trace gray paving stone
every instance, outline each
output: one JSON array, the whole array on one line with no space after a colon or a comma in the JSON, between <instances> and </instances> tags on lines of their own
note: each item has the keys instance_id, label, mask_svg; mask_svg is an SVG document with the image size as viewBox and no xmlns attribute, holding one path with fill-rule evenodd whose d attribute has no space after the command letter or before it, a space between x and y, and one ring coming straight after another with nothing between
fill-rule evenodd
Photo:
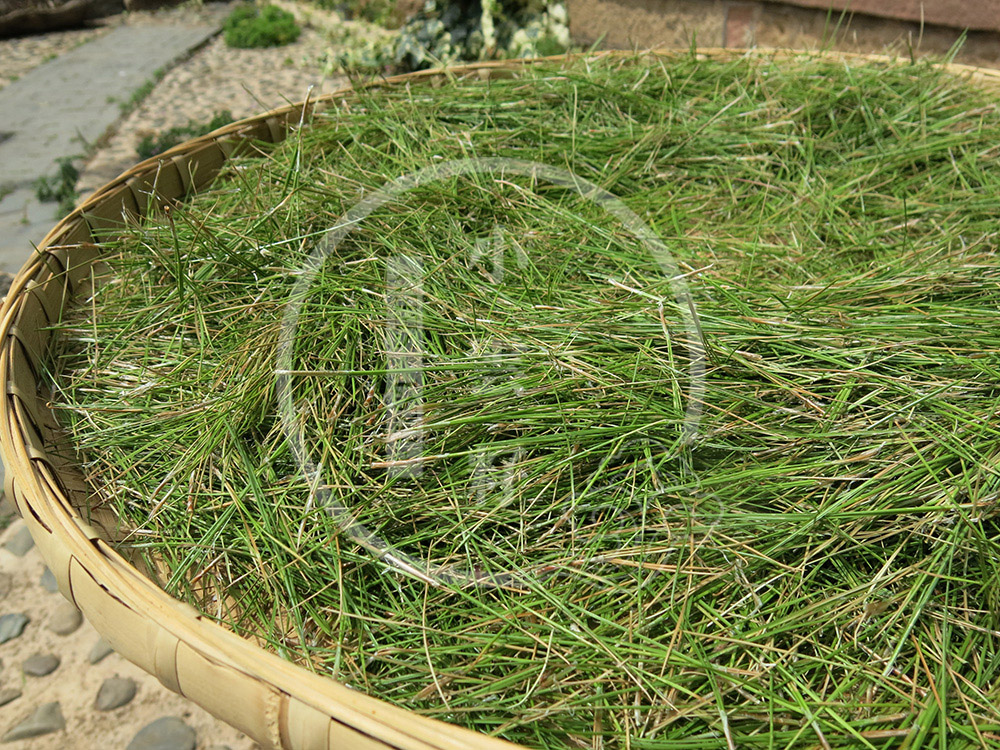
<instances>
[{"instance_id":1,"label":"gray paving stone","mask_svg":"<svg viewBox=\"0 0 1000 750\"><path fill-rule=\"evenodd\" d=\"M52 571L46 566L40 578L40 584L47 592L54 593L58 592L58 584Z\"/></svg>"},{"instance_id":2,"label":"gray paving stone","mask_svg":"<svg viewBox=\"0 0 1000 750\"><path fill-rule=\"evenodd\" d=\"M0 690L0 706L3 706L21 697L22 693L20 689L16 688L8 688Z\"/></svg>"},{"instance_id":3,"label":"gray paving stone","mask_svg":"<svg viewBox=\"0 0 1000 750\"><path fill-rule=\"evenodd\" d=\"M58 702L50 702L42 705L29 717L13 727L4 734L0 741L4 743L41 736L65 729L65 722Z\"/></svg>"},{"instance_id":4,"label":"gray paving stone","mask_svg":"<svg viewBox=\"0 0 1000 750\"><path fill-rule=\"evenodd\" d=\"M193 729L186 725L181 719L174 717L163 717L149 724L137 733L125 750L194 750L196 743L196 735Z\"/></svg>"},{"instance_id":5,"label":"gray paving stone","mask_svg":"<svg viewBox=\"0 0 1000 750\"><path fill-rule=\"evenodd\" d=\"M82 155L90 145L102 138L120 117L120 102L128 101L132 94L161 70L213 36L219 25L157 26L122 26L37 67L0 90L1 130L10 136L0 139L0 189L15 190L0 201L0 272L16 272L31 255L33 249L56 223L57 204L38 202L32 186L39 177L55 175L57 168L56 159Z\"/></svg>"},{"instance_id":6,"label":"gray paving stone","mask_svg":"<svg viewBox=\"0 0 1000 750\"><path fill-rule=\"evenodd\" d=\"M33 188L25 187L16 190L0 200L0 229L3 233L0 237L0 272L15 273L31 255L34 247L57 223L58 204L41 202L37 199ZM0 159L0 173L4 168L4 162Z\"/></svg>"},{"instance_id":7,"label":"gray paving stone","mask_svg":"<svg viewBox=\"0 0 1000 750\"><path fill-rule=\"evenodd\" d=\"M30 202L37 200L34 189L30 187L22 187L8 193L0 202L0 217L7 219L13 218L18 219L24 218L24 212Z\"/></svg>"},{"instance_id":8,"label":"gray paving stone","mask_svg":"<svg viewBox=\"0 0 1000 750\"><path fill-rule=\"evenodd\" d=\"M43 654L37 653L24 660L22 664L22 670L25 675L39 677L48 675L57 669L60 663L60 658L53 654Z\"/></svg>"},{"instance_id":9,"label":"gray paving stone","mask_svg":"<svg viewBox=\"0 0 1000 750\"><path fill-rule=\"evenodd\" d=\"M32 255L36 246L55 225L55 220L49 220L39 224L27 224L15 223L10 225L0 217L0 272L11 273L16 273L21 267Z\"/></svg>"},{"instance_id":10,"label":"gray paving stone","mask_svg":"<svg viewBox=\"0 0 1000 750\"><path fill-rule=\"evenodd\" d=\"M55 223L58 203L38 201L34 188L20 188L6 195L0 202L0 217L7 221L23 225L38 224L47 224L52 227Z\"/></svg>"},{"instance_id":11,"label":"gray paving stone","mask_svg":"<svg viewBox=\"0 0 1000 750\"><path fill-rule=\"evenodd\" d=\"M214 34L217 26L164 26L122 26L49 62L39 66L0 91L0 110L5 113L3 130L13 135L0 143L0 164L4 165L2 182L17 187L30 187L38 177L55 173L55 159L79 154L103 136L120 115L119 101L125 101L159 70Z\"/></svg>"},{"instance_id":12,"label":"gray paving stone","mask_svg":"<svg viewBox=\"0 0 1000 750\"><path fill-rule=\"evenodd\" d=\"M0 616L0 645L20 636L29 620L28 616L22 613L13 613Z\"/></svg>"},{"instance_id":13,"label":"gray paving stone","mask_svg":"<svg viewBox=\"0 0 1000 750\"><path fill-rule=\"evenodd\" d=\"M21 558L36 545L26 525L21 525L18 529L13 532L4 543L4 547L13 554Z\"/></svg>"},{"instance_id":14,"label":"gray paving stone","mask_svg":"<svg viewBox=\"0 0 1000 750\"><path fill-rule=\"evenodd\" d=\"M137 683L130 678L121 678L116 676L105 680L102 684L95 700L95 709L101 711L109 711L128 704L135 697L137 690Z\"/></svg>"}]
</instances>

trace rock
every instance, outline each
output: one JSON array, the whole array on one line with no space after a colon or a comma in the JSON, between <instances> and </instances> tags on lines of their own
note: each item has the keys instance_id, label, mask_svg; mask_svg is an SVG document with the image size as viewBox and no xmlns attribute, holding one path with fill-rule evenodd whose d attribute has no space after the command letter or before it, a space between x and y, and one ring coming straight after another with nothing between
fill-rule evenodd
<instances>
[{"instance_id":1,"label":"rock","mask_svg":"<svg viewBox=\"0 0 1000 750\"><path fill-rule=\"evenodd\" d=\"M20 636L29 620L27 616L21 613L0 615L0 645Z\"/></svg>"},{"instance_id":2,"label":"rock","mask_svg":"<svg viewBox=\"0 0 1000 750\"><path fill-rule=\"evenodd\" d=\"M0 707L15 700L22 695L21 690L14 688L9 688L0 690Z\"/></svg>"},{"instance_id":3,"label":"rock","mask_svg":"<svg viewBox=\"0 0 1000 750\"><path fill-rule=\"evenodd\" d=\"M194 750L196 745L196 736L194 730L185 724L181 719L174 717L163 717L149 724L139 731L128 745L126 750Z\"/></svg>"},{"instance_id":4,"label":"rock","mask_svg":"<svg viewBox=\"0 0 1000 750\"><path fill-rule=\"evenodd\" d=\"M0 571L0 599L5 598L10 592L12 588L12 578L10 574L5 572Z\"/></svg>"},{"instance_id":5,"label":"rock","mask_svg":"<svg viewBox=\"0 0 1000 750\"><path fill-rule=\"evenodd\" d=\"M40 579L40 585L46 590L51 593L54 593L58 592L58 585L54 575L50 569L46 567Z\"/></svg>"},{"instance_id":6,"label":"rock","mask_svg":"<svg viewBox=\"0 0 1000 750\"><path fill-rule=\"evenodd\" d=\"M22 663L22 671L25 675L34 676L44 676L49 674L59 667L60 661L59 657L52 654L34 654Z\"/></svg>"},{"instance_id":7,"label":"rock","mask_svg":"<svg viewBox=\"0 0 1000 750\"><path fill-rule=\"evenodd\" d=\"M65 729L65 722L58 702L51 702L40 706L32 715L9 730L0 738L0 742L9 742L36 737Z\"/></svg>"},{"instance_id":8,"label":"rock","mask_svg":"<svg viewBox=\"0 0 1000 750\"><path fill-rule=\"evenodd\" d=\"M81 612L72 604L67 601L60 603L49 620L48 626L49 630L58 635L65 636L70 634L76 631L82 623L83 619Z\"/></svg>"},{"instance_id":9,"label":"rock","mask_svg":"<svg viewBox=\"0 0 1000 750\"><path fill-rule=\"evenodd\" d=\"M90 651L88 658L89 664L96 664L112 653L113 649L109 643L101 637L94 645Z\"/></svg>"},{"instance_id":10,"label":"rock","mask_svg":"<svg viewBox=\"0 0 1000 750\"><path fill-rule=\"evenodd\" d=\"M108 711L128 704L135 696L137 689L137 683L130 678L115 677L104 680L100 688L95 701L95 709L101 711Z\"/></svg>"},{"instance_id":11,"label":"rock","mask_svg":"<svg viewBox=\"0 0 1000 750\"><path fill-rule=\"evenodd\" d=\"M19 516L15 505L11 499L6 496L2 496L0 499L0 524L7 520Z\"/></svg>"},{"instance_id":12,"label":"rock","mask_svg":"<svg viewBox=\"0 0 1000 750\"><path fill-rule=\"evenodd\" d=\"M27 527L23 525L12 534L4 544L5 548L18 557L23 557L34 545L34 541Z\"/></svg>"}]
</instances>

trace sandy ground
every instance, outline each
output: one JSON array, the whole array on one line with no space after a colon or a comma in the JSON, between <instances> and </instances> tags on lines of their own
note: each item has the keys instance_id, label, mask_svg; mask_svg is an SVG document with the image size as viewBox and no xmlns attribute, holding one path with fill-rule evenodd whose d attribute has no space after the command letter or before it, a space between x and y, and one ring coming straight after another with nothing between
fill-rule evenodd
<instances>
[{"instance_id":1,"label":"sandy ground","mask_svg":"<svg viewBox=\"0 0 1000 750\"><path fill-rule=\"evenodd\" d=\"M58 636L46 627L58 607L66 601L60 593L51 593L39 584L45 565L36 547L20 558L0 546L0 594L9 586L9 592L0 597L0 614L23 613L31 617L21 636L0 645L0 689L17 688L23 692L20 697L0 708L0 735L25 718L39 705L52 701L59 701L67 729L52 734L5 744L11 750L102 750L125 747L143 726L163 716L180 717L197 732L199 750L226 745L231 750L251 750L258 746L240 733L216 719L194 704L162 687L157 680L114 652L93 666L87 659L99 636L86 620L72 635ZM129 704L108 712L95 711L94 702L103 680L116 676L133 678L138 684L137 694ZM48 676L31 677L21 674L21 663L35 653L54 654L62 660L60 666ZM1 545L16 534L24 524L17 519L0 536Z\"/></svg>"}]
</instances>

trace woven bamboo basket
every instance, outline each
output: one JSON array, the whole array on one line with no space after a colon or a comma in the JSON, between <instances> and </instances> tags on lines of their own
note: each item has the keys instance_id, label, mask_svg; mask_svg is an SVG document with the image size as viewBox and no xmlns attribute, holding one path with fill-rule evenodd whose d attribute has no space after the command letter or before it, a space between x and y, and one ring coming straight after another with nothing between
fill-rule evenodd
<instances>
[{"instance_id":1,"label":"woven bamboo basket","mask_svg":"<svg viewBox=\"0 0 1000 750\"><path fill-rule=\"evenodd\" d=\"M346 88L316 101L288 106L237 122L141 163L98 190L51 230L16 276L0 314L0 372L5 396L0 402L0 454L6 469L6 494L13 499L62 592L121 655L157 677L164 686L188 698L269 749L296 750L395 748L399 750L500 750L514 745L391 706L284 660L206 618L190 606L172 598L114 548L116 520L109 511L93 511L92 491L75 469L59 456L60 437L42 374L51 339L47 329L75 299L85 297L103 250L96 238L113 231L125 215L137 218L207 187L230 156L257 141L277 142L318 109L333 108L353 94ZM455 77L512 77L528 62L505 60L391 77L370 85L397 86L436 79L443 83ZM950 64L949 70L1000 92L1000 72ZM801 53L782 51L707 50L700 54L717 58L746 54L791 57ZM886 57L851 55L853 62L886 62ZM664 56L689 53L668 50L651 53Z\"/></svg>"}]
</instances>

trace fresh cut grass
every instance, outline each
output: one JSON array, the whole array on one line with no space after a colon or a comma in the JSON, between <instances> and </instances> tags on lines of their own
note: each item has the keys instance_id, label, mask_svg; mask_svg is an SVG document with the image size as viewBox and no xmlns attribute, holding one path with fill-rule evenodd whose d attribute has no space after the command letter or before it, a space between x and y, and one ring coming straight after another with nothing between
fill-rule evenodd
<instances>
[{"instance_id":1,"label":"fresh cut grass","mask_svg":"<svg viewBox=\"0 0 1000 750\"><path fill-rule=\"evenodd\" d=\"M57 409L95 492L121 519L121 545L157 562L167 590L287 658L399 706L537 748L973 748L1000 744L998 613L1000 538L997 525L1000 356L998 238L1000 112L989 94L928 64L852 62L819 57L710 59L691 56L586 59L529 66L518 76L362 90L262 157L236 159L212 189L107 243L111 277L59 327L63 345L53 365ZM358 202L396 178L455 160L490 157L540 162L572 173L614 195L660 238L670 257L659 257L588 191L507 170L432 179L377 207L325 255L324 238Z\"/></svg>"}]
</instances>

